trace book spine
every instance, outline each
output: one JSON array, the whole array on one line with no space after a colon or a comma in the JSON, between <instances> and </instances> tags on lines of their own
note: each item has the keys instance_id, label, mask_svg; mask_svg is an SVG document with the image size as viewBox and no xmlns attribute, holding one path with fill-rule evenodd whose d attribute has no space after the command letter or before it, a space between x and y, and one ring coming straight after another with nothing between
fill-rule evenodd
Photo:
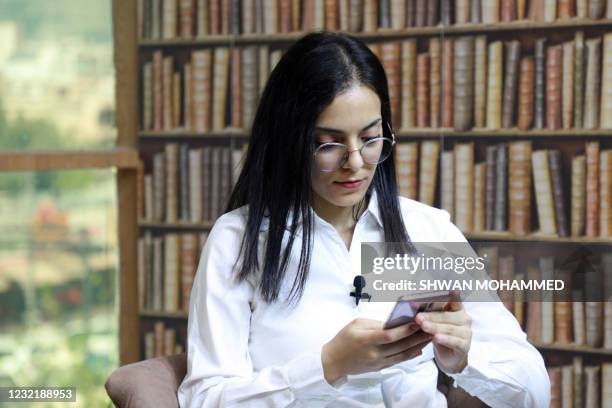
<instances>
[{"instance_id":1,"label":"book spine","mask_svg":"<svg viewBox=\"0 0 612 408\"><path fill-rule=\"evenodd\" d=\"M543 129L545 126L545 117L546 113L545 100L545 87L546 65L546 39L537 39L535 45L535 108L534 127L538 129Z\"/></svg>"},{"instance_id":2,"label":"book spine","mask_svg":"<svg viewBox=\"0 0 612 408\"><path fill-rule=\"evenodd\" d=\"M511 41L506 44L505 73L505 78L503 91L502 120L502 126L505 128L510 128L514 126L515 122L515 117L516 97L518 85L518 69L520 57L520 45L519 41Z\"/></svg>"},{"instance_id":3,"label":"book spine","mask_svg":"<svg viewBox=\"0 0 612 408\"><path fill-rule=\"evenodd\" d=\"M457 130L466 130L472 127L473 123L473 113L474 71L473 67L474 61L474 37L470 36L465 36L456 38L454 44L454 74L453 78L454 90L454 98L453 102L454 110L453 116L454 122L454 128Z\"/></svg>"}]
</instances>

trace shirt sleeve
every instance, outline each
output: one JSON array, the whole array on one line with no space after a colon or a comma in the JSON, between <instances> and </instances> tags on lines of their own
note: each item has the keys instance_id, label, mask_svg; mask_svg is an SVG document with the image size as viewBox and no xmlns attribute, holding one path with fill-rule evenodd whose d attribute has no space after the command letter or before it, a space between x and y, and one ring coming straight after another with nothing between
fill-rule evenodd
<instances>
[{"instance_id":1,"label":"shirt sleeve","mask_svg":"<svg viewBox=\"0 0 612 408\"><path fill-rule=\"evenodd\" d=\"M247 281L235 283L232 270L234 262L237 258L243 230L242 222L231 214L226 214L219 219L212 229L202 252L191 295L188 326L187 373L178 390L178 399L180 407L253 407L302 406L315 407L324 406L341 395L339 389L329 384L324 378L320 352L308 352L298 356L281 366L270 366L254 372L248 348L252 300L254 289L253 285Z\"/></svg>"},{"instance_id":2,"label":"shirt sleeve","mask_svg":"<svg viewBox=\"0 0 612 408\"><path fill-rule=\"evenodd\" d=\"M492 407L548 407L550 403L550 381L541 354L527 340L526 334L522 330L515 318L501 302L465 302L464 307L472 319L472 340L468 356L468 364L461 373L446 373L463 389ZM449 213L444 210L447 226L442 242L468 242L459 229L451 222Z\"/></svg>"}]
</instances>

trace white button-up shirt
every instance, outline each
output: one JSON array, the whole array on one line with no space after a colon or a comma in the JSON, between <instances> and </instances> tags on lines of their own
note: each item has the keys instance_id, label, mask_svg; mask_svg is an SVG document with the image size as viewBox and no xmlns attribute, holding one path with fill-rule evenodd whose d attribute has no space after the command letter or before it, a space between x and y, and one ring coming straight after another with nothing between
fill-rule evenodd
<instances>
[{"instance_id":1,"label":"white button-up shirt","mask_svg":"<svg viewBox=\"0 0 612 408\"><path fill-rule=\"evenodd\" d=\"M291 288L300 257L301 233L296 238L278 302L267 304L260 298L254 278L236 285L232 267L237 259L246 221L246 206L225 214L218 219L211 230L201 256L192 291L188 325L188 372L178 391L179 405L185 407L446 407L446 398L437 389L438 369L434 362L433 344L427 345L420 356L379 371L347 376L345 380L330 385L324 378L321 360L321 348L355 317L373 317L376 302L355 304L355 299L349 295L354 277L360 273L361 242L384 242L384 235L375 190L367 209L357 221L349 250L335 228L314 213L314 243L309 274L300 302L290 309L284 301ZM526 336L511 313L499 302L466 302L464 307L472 319L472 341L466 368L460 373L450 375L458 385L492 407L549 407L550 385L541 354L526 341ZM460 231L452 222L448 212L400 196L401 213L410 239L414 242L468 242ZM266 221L260 233L260 247L265 246ZM377 320L384 321L388 315L380 313Z\"/></svg>"}]
</instances>

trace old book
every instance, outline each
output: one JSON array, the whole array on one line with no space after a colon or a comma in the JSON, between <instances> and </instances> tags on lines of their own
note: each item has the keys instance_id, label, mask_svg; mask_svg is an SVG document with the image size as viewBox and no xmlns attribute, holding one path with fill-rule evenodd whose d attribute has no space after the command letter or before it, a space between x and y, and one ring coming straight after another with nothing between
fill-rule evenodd
<instances>
[{"instance_id":1,"label":"old book","mask_svg":"<svg viewBox=\"0 0 612 408\"><path fill-rule=\"evenodd\" d=\"M612 363L607 362L601 364L601 385L602 389L601 398L602 398L601 403L602 408L610 408L612 405ZM607 6L612 7L609 1Z\"/></svg>"},{"instance_id":2,"label":"old book","mask_svg":"<svg viewBox=\"0 0 612 408\"><path fill-rule=\"evenodd\" d=\"M453 49L453 38L445 38L443 42L442 76L442 116L441 120L443 128L453 128L453 63L454 58Z\"/></svg>"},{"instance_id":3,"label":"old book","mask_svg":"<svg viewBox=\"0 0 612 408\"><path fill-rule=\"evenodd\" d=\"M573 127L574 105L573 106L574 98L574 83L575 77L574 73L575 61L574 41L569 41L563 44L563 51L562 84L562 127L565 129L569 129Z\"/></svg>"},{"instance_id":4,"label":"old book","mask_svg":"<svg viewBox=\"0 0 612 408\"><path fill-rule=\"evenodd\" d=\"M257 46L247 46L242 49L242 76L241 80L242 86L241 97L242 95L242 101L241 105L242 109L242 115L241 124L244 129L250 129L256 111L259 93L257 85L258 72L257 53Z\"/></svg>"},{"instance_id":5,"label":"old book","mask_svg":"<svg viewBox=\"0 0 612 408\"><path fill-rule=\"evenodd\" d=\"M454 190L455 186L454 173L454 153L452 150L442 151L440 167L441 175L440 202L440 208L446 210L450 215L452 220L454 220Z\"/></svg>"},{"instance_id":6,"label":"old book","mask_svg":"<svg viewBox=\"0 0 612 408\"><path fill-rule=\"evenodd\" d=\"M196 271L199 252L198 239L198 234L194 233L181 234L181 249L180 268L181 305L180 309L185 312L189 312L190 296L194 278Z\"/></svg>"},{"instance_id":7,"label":"old book","mask_svg":"<svg viewBox=\"0 0 612 408\"><path fill-rule=\"evenodd\" d=\"M440 0L440 20L443 25L452 25L454 20L453 15L453 6L454 0Z\"/></svg>"},{"instance_id":8,"label":"old book","mask_svg":"<svg viewBox=\"0 0 612 408\"><path fill-rule=\"evenodd\" d=\"M179 23L180 34L181 38L187 39L191 39L194 34L195 18L195 7L194 0L179 0L179 16L180 18Z\"/></svg>"},{"instance_id":9,"label":"old book","mask_svg":"<svg viewBox=\"0 0 612 408\"><path fill-rule=\"evenodd\" d=\"M203 196L202 205L202 214L204 223L213 221L211 207L213 187L212 178L213 169L212 168L212 146L206 146L202 148L202 157L201 161L202 165L202 192Z\"/></svg>"},{"instance_id":10,"label":"old book","mask_svg":"<svg viewBox=\"0 0 612 408\"><path fill-rule=\"evenodd\" d=\"M156 311L163 311L163 271L164 267L163 263L164 247L164 240L163 236L158 236L153 238L153 276L152 291L153 295L152 300L152 309Z\"/></svg>"},{"instance_id":11,"label":"old book","mask_svg":"<svg viewBox=\"0 0 612 408\"><path fill-rule=\"evenodd\" d=\"M190 209L189 204L189 196L190 192L189 187L189 145L185 143L182 143L179 148L179 218L180 222L189 222L189 213Z\"/></svg>"},{"instance_id":12,"label":"old book","mask_svg":"<svg viewBox=\"0 0 612 408\"><path fill-rule=\"evenodd\" d=\"M242 111L241 107L242 101L242 71L241 73L242 65L242 61L241 48L233 48L231 51L231 83L230 87L231 95L231 126L237 128L242 128Z\"/></svg>"},{"instance_id":13,"label":"old book","mask_svg":"<svg viewBox=\"0 0 612 408\"><path fill-rule=\"evenodd\" d=\"M405 17L406 25L407 28L416 26L416 0L406 0L405 7L406 13Z\"/></svg>"},{"instance_id":14,"label":"old book","mask_svg":"<svg viewBox=\"0 0 612 408\"><path fill-rule=\"evenodd\" d=\"M584 263L583 271L584 275L585 299L585 337L587 345L593 347L600 347L603 343L603 330L604 322L602 297L604 281L599 267L594 265L592 260L587 257Z\"/></svg>"},{"instance_id":15,"label":"old book","mask_svg":"<svg viewBox=\"0 0 612 408\"><path fill-rule=\"evenodd\" d=\"M496 167L497 145L486 146L486 170L485 193L485 230L493 230L494 228L495 202L496 192L496 175L495 171Z\"/></svg>"},{"instance_id":16,"label":"old book","mask_svg":"<svg viewBox=\"0 0 612 408\"><path fill-rule=\"evenodd\" d=\"M526 8L527 0L517 0L517 19L520 20L524 20L526 16Z\"/></svg>"},{"instance_id":17,"label":"old book","mask_svg":"<svg viewBox=\"0 0 612 408\"><path fill-rule=\"evenodd\" d=\"M455 130L466 130L472 127L473 123L473 115L474 71L473 67L474 61L474 37L470 36L464 36L455 38L454 45L454 74L453 78L454 90L454 97L453 102L454 110L453 114L454 126Z\"/></svg>"},{"instance_id":18,"label":"old book","mask_svg":"<svg viewBox=\"0 0 612 408\"><path fill-rule=\"evenodd\" d=\"M487 75L487 40L485 35L478 35L475 40L475 63L474 67L475 71L474 78L474 124L476 128L484 128L486 123Z\"/></svg>"},{"instance_id":19,"label":"old book","mask_svg":"<svg viewBox=\"0 0 612 408\"><path fill-rule=\"evenodd\" d=\"M574 128L583 128L583 120L585 73L585 54L584 31L577 31L574 38L575 46L574 80Z\"/></svg>"},{"instance_id":20,"label":"old book","mask_svg":"<svg viewBox=\"0 0 612 408\"><path fill-rule=\"evenodd\" d=\"M583 236L585 224L586 194L586 163L584 155L577 155L572 160L571 189L571 232L574 237Z\"/></svg>"},{"instance_id":21,"label":"old book","mask_svg":"<svg viewBox=\"0 0 612 408\"><path fill-rule=\"evenodd\" d=\"M544 16L545 0L530 0L529 2L528 19L531 20L541 22L539 21L544 21Z\"/></svg>"},{"instance_id":22,"label":"old book","mask_svg":"<svg viewBox=\"0 0 612 408\"><path fill-rule=\"evenodd\" d=\"M148 62L143 64L142 69L142 126L142 130L153 130L153 90L154 86L153 69L153 62Z\"/></svg>"},{"instance_id":23,"label":"old book","mask_svg":"<svg viewBox=\"0 0 612 408\"><path fill-rule=\"evenodd\" d=\"M542 340L542 308L543 302L528 301L527 304L527 324L526 331L528 339L532 342L540 343ZM535 265L529 264L527 268L527 275L528 279L541 279L538 268Z\"/></svg>"},{"instance_id":24,"label":"old book","mask_svg":"<svg viewBox=\"0 0 612 408\"><path fill-rule=\"evenodd\" d=\"M573 385L574 377L574 368L572 364L564 365L561 369L561 392L562 408L569 408L573 407L573 398L574 383Z\"/></svg>"},{"instance_id":25,"label":"old book","mask_svg":"<svg viewBox=\"0 0 612 408\"><path fill-rule=\"evenodd\" d=\"M378 18L378 12L377 1L373 0L364 0L363 5L364 8L363 13L363 31L368 32L376 31L377 22Z\"/></svg>"},{"instance_id":26,"label":"old book","mask_svg":"<svg viewBox=\"0 0 612 408\"><path fill-rule=\"evenodd\" d=\"M501 41L497 41L489 44L488 59L487 92L486 98L487 108L486 121L487 119L487 128L492 129L497 129L501 128L502 98L502 72L503 50L503 45Z\"/></svg>"},{"instance_id":27,"label":"old book","mask_svg":"<svg viewBox=\"0 0 612 408\"><path fill-rule=\"evenodd\" d=\"M172 120L173 128L179 128L181 123L181 77L179 72L174 72L172 76Z\"/></svg>"},{"instance_id":28,"label":"old book","mask_svg":"<svg viewBox=\"0 0 612 408\"><path fill-rule=\"evenodd\" d=\"M561 389L561 369L558 367L548 367L547 370L549 376L551 387L551 391L550 408L562 408L562 404L561 397L562 396Z\"/></svg>"},{"instance_id":29,"label":"old book","mask_svg":"<svg viewBox=\"0 0 612 408\"><path fill-rule=\"evenodd\" d=\"M162 20L161 13L162 13L161 6L161 0L151 0L151 34L150 39L160 39L162 35L162 25L161 18Z\"/></svg>"},{"instance_id":30,"label":"old book","mask_svg":"<svg viewBox=\"0 0 612 408\"><path fill-rule=\"evenodd\" d=\"M455 0L455 24L466 24L470 22L470 0Z\"/></svg>"},{"instance_id":31,"label":"old book","mask_svg":"<svg viewBox=\"0 0 612 408\"><path fill-rule=\"evenodd\" d=\"M504 142L497 145L496 165L495 169L496 187L494 217L494 230L499 231L507 231L507 217L508 199L507 195L508 191L508 146Z\"/></svg>"},{"instance_id":32,"label":"old book","mask_svg":"<svg viewBox=\"0 0 612 408\"><path fill-rule=\"evenodd\" d=\"M529 233L531 228L531 165L532 145L532 141L515 141L509 143L508 152L509 159L508 168L508 193L509 231L514 234L519 235L525 235Z\"/></svg>"},{"instance_id":33,"label":"old book","mask_svg":"<svg viewBox=\"0 0 612 408\"><path fill-rule=\"evenodd\" d=\"M554 299L552 291L543 293L541 296L542 304L542 343L549 344L554 342ZM542 280L554 279L553 271L554 271L554 256L541 256L539 259L539 266Z\"/></svg>"},{"instance_id":34,"label":"old book","mask_svg":"<svg viewBox=\"0 0 612 408\"><path fill-rule=\"evenodd\" d=\"M212 124L212 79L211 75L212 53L211 49L192 51L192 64L193 106L193 127L195 132L203 133L210 131Z\"/></svg>"},{"instance_id":35,"label":"old book","mask_svg":"<svg viewBox=\"0 0 612 408\"><path fill-rule=\"evenodd\" d=\"M337 30L338 24L338 5L337 0L324 0L325 12L325 22L324 24L325 30L332 31ZM381 0L380 4L381 18L381 28L387 28L390 26L389 17L389 0Z\"/></svg>"},{"instance_id":36,"label":"old book","mask_svg":"<svg viewBox=\"0 0 612 408\"><path fill-rule=\"evenodd\" d=\"M219 161L219 176L220 180L219 182L218 213L217 217L221 215L226 212L227 200L230 192L231 184L231 149L228 147L222 147L221 149Z\"/></svg>"},{"instance_id":37,"label":"old book","mask_svg":"<svg viewBox=\"0 0 612 408\"><path fill-rule=\"evenodd\" d=\"M146 310L146 296L147 282L148 284L146 273L145 258L146 254L145 247L145 242L144 238L139 238L137 244L137 249L138 253L137 260L138 291L138 307L140 311Z\"/></svg>"},{"instance_id":38,"label":"old book","mask_svg":"<svg viewBox=\"0 0 612 408\"><path fill-rule=\"evenodd\" d=\"M535 106L534 127L538 129L544 128L546 123L545 90L546 64L546 38L541 38L536 40L535 47Z\"/></svg>"},{"instance_id":39,"label":"old book","mask_svg":"<svg viewBox=\"0 0 612 408\"><path fill-rule=\"evenodd\" d=\"M270 60L269 45L261 45L257 47L258 58L257 56L258 70L257 68L258 76L258 83L257 87L260 97L263 92L269 76L270 72Z\"/></svg>"},{"instance_id":40,"label":"old book","mask_svg":"<svg viewBox=\"0 0 612 408\"><path fill-rule=\"evenodd\" d=\"M417 125L416 119L417 101L415 97L416 85L416 68L417 62L416 39L402 41L402 59L401 66L402 72L401 79L402 89L401 93L402 113L401 118L402 124L401 128L406 129L415 128Z\"/></svg>"},{"instance_id":41,"label":"old book","mask_svg":"<svg viewBox=\"0 0 612 408\"><path fill-rule=\"evenodd\" d=\"M165 167L165 206L165 221L169 223L176 223L178 220L178 213L179 181L179 147L177 143L171 142L173 143L166 143L164 147Z\"/></svg>"},{"instance_id":42,"label":"old book","mask_svg":"<svg viewBox=\"0 0 612 408\"><path fill-rule=\"evenodd\" d=\"M530 129L533 123L534 97L535 67L535 59L531 56L526 56L521 59L520 67L518 115L517 124L519 129L524 130Z\"/></svg>"},{"instance_id":43,"label":"old book","mask_svg":"<svg viewBox=\"0 0 612 408\"><path fill-rule=\"evenodd\" d=\"M164 236L164 283L163 310L166 312L175 312L179 310L180 282L179 271L180 271L179 242L179 235L174 233L170 233L165 235Z\"/></svg>"},{"instance_id":44,"label":"old book","mask_svg":"<svg viewBox=\"0 0 612 408\"><path fill-rule=\"evenodd\" d=\"M153 157L153 212L154 220L159 221L165 221L165 210L166 206L165 195L165 164L164 153L156 153Z\"/></svg>"},{"instance_id":45,"label":"old book","mask_svg":"<svg viewBox=\"0 0 612 408\"><path fill-rule=\"evenodd\" d=\"M582 345L586 344L585 335L585 309L584 302L580 301L581 297L575 297L577 296L581 296L579 289L576 294L573 295L573 298L577 300L572 303L572 313L573 335L573 339L574 343L578 345Z\"/></svg>"},{"instance_id":46,"label":"old book","mask_svg":"<svg viewBox=\"0 0 612 408\"><path fill-rule=\"evenodd\" d=\"M153 174L146 174L144 177L144 192L145 210L143 218L147 221L155 221L153 210Z\"/></svg>"},{"instance_id":47,"label":"old book","mask_svg":"<svg viewBox=\"0 0 612 408\"><path fill-rule=\"evenodd\" d=\"M189 152L189 209L190 209L189 216L189 221L193 223L199 223L203 221L202 212L202 202L203 198L202 183L202 149L191 149Z\"/></svg>"},{"instance_id":48,"label":"old book","mask_svg":"<svg viewBox=\"0 0 612 408\"><path fill-rule=\"evenodd\" d=\"M391 0L391 29L397 30L404 29L406 25L405 20L406 15L405 4L405 0ZM343 16L342 9L340 15L342 21L342 14Z\"/></svg>"},{"instance_id":49,"label":"old book","mask_svg":"<svg viewBox=\"0 0 612 408\"><path fill-rule=\"evenodd\" d=\"M426 0L415 0L415 26L420 27L425 26L425 25L427 21L427 9Z\"/></svg>"},{"instance_id":50,"label":"old book","mask_svg":"<svg viewBox=\"0 0 612 408\"><path fill-rule=\"evenodd\" d=\"M430 71L429 83L430 101L430 127L435 128L441 127L441 68L442 62L441 51L441 45L440 38L429 38Z\"/></svg>"},{"instance_id":51,"label":"old book","mask_svg":"<svg viewBox=\"0 0 612 408\"><path fill-rule=\"evenodd\" d=\"M483 23L491 24L494 23L499 22L500 16L500 0L481 0L482 4L482 19Z\"/></svg>"},{"instance_id":52,"label":"old book","mask_svg":"<svg viewBox=\"0 0 612 408\"><path fill-rule=\"evenodd\" d=\"M163 74L163 56L161 51L155 51L153 55L153 78L154 83L153 90L153 129L157 131L163 130L164 110L164 98L163 93L164 89L163 82L164 75Z\"/></svg>"},{"instance_id":53,"label":"old book","mask_svg":"<svg viewBox=\"0 0 612 408\"><path fill-rule=\"evenodd\" d=\"M157 357L161 357L164 355L164 351L165 325L163 321L156 321L154 324L154 351L155 349L154 356Z\"/></svg>"},{"instance_id":54,"label":"old book","mask_svg":"<svg viewBox=\"0 0 612 408\"><path fill-rule=\"evenodd\" d=\"M395 148L395 158L397 165L397 177L399 194L404 197L417 200L418 182L418 162L419 142L406 142L404 143L398 143Z\"/></svg>"},{"instance_id":55,"label":"old book","mask_svg":"<svg viewBox=\"0 0 612 408\"><path fill-rule=\"evenodd\" d=\"M429 119L429 55L426 53L422 53L417 56L416 73L416 88L417 104L416 109L417 127L422 128L428 127L430 122Z\"/></svg>"},{"instance_id":56,"label":"old book","mask_svg":"<svg viewBox=\"0 0 612 408\"><path fill-rule=\"evenodd\" d=\"M382 63L387 76L390 103L391 105L392 120L391 124L393 128L399 128L401 123L401 97L400 68L401 44L398 42L386 42L381 45L382 59Z\"/></svg>"},{"instance_id":57,"label":"old book","mask_svg":"<svg viewBox=\"0 0 612 408\"><path fill-rule=\"evenodd\" d=\"M601 38L593 38L586 41L586 52L587 56L586 71L585 96L584 115L584 128L589 129L593 129L599 127L600 99L600 83L601 43Z\"/></svg>"},{"instance_id":58,"label":"old book","mask_svg":"<svg viewBox=\"0 0 612 408\"><path fill-rule=\"evenodd\" d=\"M600 116L601 120L600 127L606 129L612 128L612 33L608 33L604 35L602 58L601 97L601 109Z\"/></svg>"},{"instance_id":59,"label":"old book","mask_svg":"<svg viewBox=\"0 0 612 408\"><path fill-rule=\"evenodd\" d=\"M599 202L599 164L600 146L598 141L593 142L586 142L585 147L586 173L586 197L585 204L586 208L585 227L585 236L593 238L598 236L599 230L598 220Z\"/></svg>"},{"instance_id":60,"label":"old book","mask_svg":"<svg viewBox=\"0 0 612 408\"><path fill-rule=\"evenodd\" d=\"M177 0L163 0L162 21L162 39L172 39L176 38L177 34Z\"/></svg>"},{"instance_id":61,"label":"old book","mask_svg":"<svg viewBox=\"0 0 612 408\"><path fill-rule=\"evenodd\" d=\"M292 31L292 15L291 11L292 5L292 0L279 0L279 32L283 33L287 33Z\"/></svg>"},{"instance_id":62,"label":"old book","mask_svg":"<svg viewBox=\"0 0 612 408\"><path fill-rule=\"evenodd\" d=\"M599 19L603 17L604 16L605 4L605 0L588 0L588 17L592 19Z\"/></svg>"},{"instance_id":63,"label":"old book","mask_svg":"<svg viewBox=\"0 0 612 408\"><path fill-rule=\"evenodd\" d=\"M363 26L363 16L362 11L364 10L363 5L363 0L349 0L349 31L354 32L358 32L362 30Z\"/></svg>"},{"instance_id":64,"label":"old book","mask_svg":"<svg viewBox=\"0 0 612 408\"><path fill-rule=\"evenodd\" d=\"M209 7L209 34L222 34L221 19L221 15L222 9L221 4L221 0L210 0Z\"/></svg>"},{"instance_id":65,"label":"old book","mask_svg":"<svg viewBox=\"0 0 612 408\"><path fill-rule=\"evenodd\" d=\"M502 100L503 98L502 111L502 126L505 128L510 128L514 126L515 122L515 115L516 97L518 85L518 78L520 54L520 42L516 40L506 42L505 75Z\"/></svg>"},{"instance_id":66,"label":"old book","mask_svg":"<svg viewBox=\"0 0 612 408\"><path fill-rule=\"evenodd\" d=\"M557 232L555 220L551 177L547 150L538 150L533 152L532 157L532 165L539 226L539 232L545 234L556 235Z\"/></svg>"},{"instance_id":67,"label":"old book","mask_svg":"<svg viewBox=\"0 0 612 408\"><path fill-rule=\"evenodd\" d=\"M599 236L603 238L610 237L612 236L612 212L610 207L612 203L612 149L607 149L600 152L600 162L599 185L600 189L599 194Z\"/></svg>"},{"instance_id":68,"label":"old book","mask_svg":"<svg viewBox=\"0 0 612 408\"><path fill-rule=\"evenodd\" d=\"M419 175L419 201L428 205L433 205L434 201L437 176L438 162L440 154L440 143L437 141L423 141L421 144L420 158Z\"/></svg>"},{"instance_id":69,"label":"old book","mask_svg":"<svg viewBox=\"0 0 612 408\"><path fill-rule=\"evenodd\" d=\"M191 64L186 62L183 67L184 88L183 97L183 126L186 131L193 131L193 80Z\"/></svg>"},{"instance_id":70,"label":"old book","mask_svg":"<svg viewBox=\"0 0 612 408\"><path fill-rule=\"evenodd\" d=\"M427 0L427 18L426 25L429 26L433 26L438 24L439 18L438 1L433 1L429 0L428 2Z\"/></svg>"},{"instance_id":71,"label":"old book","mask_svg":"<svg viewBox=\"0 0 612 408\"><path fill-rule=\"evenodd\" d=\"M555 301L554 306L555 332L555 342L559 344L569 344L572 340L572 307L571 302L565 301Z\"/></svg>"},{"instance_id":72,"label":"old book","mask_svg":"<svg viewBox=\"0 0 612 408\"><path fill-rule=\"evenodd\" d=\"M588 0L576 0L576 16L579 18L586 18L588 13L588 9L587 4L588 4Z\"/></svg>"},{"instance_id":73,"label":"old book","mask_svg":"<svg viewBox=\"0 0 612 408\"><path fill-rule=\"evenodd\" d=\"M574 0L559 0L557 12L558 16L558 18L564 20L573 17L574 13Z\"/></svg>"},{"instance_id":74,"label":"old book","mask_svg":"<svg viewBox=\"0 0 612 408\"><path fill-rule=\"evenodd\" d=\"M455 171L455 223L460 230L467 233L472 231L473 227L473 194L474 187L473 183L474 179L473 173L474 159L474 142L469 142L465 143L458 143L453 146L455 155L454 159Z\"/></svg>"},{"instance_id":75,"label":"old book","mask_svg":"<svg viewBox=\"0 0 612 408\"><path fill-rule=\"evenodd\" d=\"M219 146L212 146L211 149L210 163L211 183L209 192L210 216L212 221L216 220L220 212L220 207L219 205L220 201L219 197L221 189L221 156L223 147Z\"/></svg>"},{"instance_id":76,"label":"old book","mask_svg":"<svg viewBox=\"0 0 612 408\"><path fill-rule=\"evenodd\" d=\"M504 281L510 281L514 279L515 260L513 255L506 256L499 256L499 280ZM500 299L504 305L510 312L514 311L513 299L514 297L512 291L508 290L500 289L498 290Z\"/></svg>"},{"instance_id":77,"label":"old book","mask_svg":"<svg viewBox=\"0 0 612 408\"><path fill-rule=\"evenodd\" d=\"M242 0L241 14L242 20L242 33L244 34L255 33L255 14L256 16L255 7L255 0ZM205 2L207 0L198 0L198 6L202 5L203 8L207 8ZM200 13L199 9L197 13ZM199 33L198 36L202 36Z\"/></svg>"},{"instance_id":78,"label":"old book","mask_svg":"<svg viewBox=\"0 0 612 408\"><path fill-rule=\"evenodd\" d=\"M584 378L583 361L582 356L574 356L573 360L574 376L574 382L573 380L574 387L573 394L574 398L573 402L575 407L583 407L584 401Z\"/></svg>"},{"instance_id":79,"label":"old book","mask_svg":"<svg viewBox=\"0 0 612 408\"><path fill-rule=\"evenodd\" d=\"M524 327L525 319L525 295L524 291L516 290L513 294L513 312L514 316L521 327ZM519 272L514 275L514 279L519 282L525 280L525 273Z\"/></svg>"},{"instance_id":80,"label":"old book","mask_svg":"<svg viewBox=\"0 0 612 408\"><path fill-rule=\"evenodd\" d=\"M553 197L555 209L555 219L558 235L562 237L569 236L569 230L566 212L566 201L563 183L563 174L561 152L557 149L551 149L549 152L549 161L551 177Z\"/></svg>"},{"instance_id":81,"label":"old book","mask_svg":"<svg viewBox=\"0 0 612 408\"><path fill-rule=\"evenodd\" d=\"M544 0L544 21L548 22L552 22L556 20L557 14L557 0Z\"/></svg>"},{"instance_id":82,"label":"old book","mask_svg":"<svg viewBox=\"0 0 612 408\"><path fill-rule=\"evenodd\" d=\"M501 0L501 22L509 22L513 21L517 19L517 7L516 0Z\"/></svg>"},{"instance_id":83,"label":"old book","mask_svg":"<svg viewBox=\"0 0 612 408\"><path fill-rule=\"evenodd\" d=\"M225 47L216 47L214 50L213 81L213 116L212 129L217 131L225 128L226 102L228 97L227 93L229 76L229 48Z\"/></svg>"},{"instance_id":84,"label":"old book","mask_svg":"<svg viewBox=\"0 0 612 408\"><path fill-rule=\"evenodd\" d=\"M278 9L278 4L277 0L263 0L263 10L264 30L263 34L274 34L279 32L278 26L279 22Z\"/></svg>"},{"instance_id":85,"label":"old book","mask_svg":"<svg viewBox=\"0 0 612 408\"><path fill-rule=\"evenodd\" d=\"M474 165L474 224L473 231L477 232L484 231L485 227L485 195L486 173L486 163L482 162Z\"/></svg>"},{"instance_id":86,"label":"old book","mask_svg":"<svg viewBox=\"0 0 612 408\"><path fill-rule=\"evenodd\" d=\"M164 356L169 356L174 354L176 345L176 329L172 328L166 328L164 331L164 345L163 343Z\"/></svg>"},{"instance_id":87,"label":"old book","mask_svg":"<svg viewBox=\"0 0 612 408\"><path fill-rule=\"evenodd\" d=\"M600 407L600 366L584 366L585 380L585 408L596 408ZM596 0L590 0L591 2Z\"/></svg>"},{"instance_id":88,"label":"old book","mask_svg":"<svg viewBox=\"0 0 612 408\"><path fill-rule=\"evenodd\" d=\"M478 24L482 22L482 0L471 0L470 19L471 23L476 24Z\"/></svg>"},{"instance_id":89,"label":"old book","mask_svg":"<svg viewBox=\"0 0 612 408\"><path fill-rule=\"evenodd\" d=\"M225 35L230 34L230 5L233 0L221 0L221 33ZM276 0L273 1L277 7Z\"/></svg>"},{"instance_id":90,"label":"old book","mask_svg":"<svg viewBox=\"0 0 612 408\"><path fill-rule=\"evenodd\" d=\"M546 69L546 123L548 129L557 129L561 128L562 114L561 110L562 106L562 82L563 50L561 45L549 46L547 50Z\"/></svg>"}]
</instances>

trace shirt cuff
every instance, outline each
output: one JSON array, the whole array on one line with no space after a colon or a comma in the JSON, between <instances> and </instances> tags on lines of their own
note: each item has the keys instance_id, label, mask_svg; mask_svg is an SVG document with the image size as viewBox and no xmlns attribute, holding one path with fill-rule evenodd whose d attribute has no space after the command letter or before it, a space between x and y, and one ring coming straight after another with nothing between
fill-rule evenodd
<instances>
[{"instance_id":1,"label":"shirt cuff","mask_svg":"<svg viewBox=\"0 0 612 408\"><path fill-rule=\"evenodd\" d=\"M296 399L309 402L308 406L323 406L341 396L341 393L335 386L339 387L347 380L341 379L335 382L333 386L325 380L320 351L304 354L293 359L286 365L289 382L295 394ZM312 405L316 402L320 402L320 404Z\"/></svg>"},{"instance_id":2,"label":"shirt cuff","mask_svg":"<svg viewBox=\"0 0 612 408\"><path fill-rule=\"evenodd\" d=\"M490 358L488 345L484 344L476 344L473 342L468 353L468 359L467 364L461 372L455 373L448 373L443 370L449 377L453 379L453 387L459 386L472 395L479 394L487 384L491 377L487 374Z\"/></svg>"}]
</instances>

